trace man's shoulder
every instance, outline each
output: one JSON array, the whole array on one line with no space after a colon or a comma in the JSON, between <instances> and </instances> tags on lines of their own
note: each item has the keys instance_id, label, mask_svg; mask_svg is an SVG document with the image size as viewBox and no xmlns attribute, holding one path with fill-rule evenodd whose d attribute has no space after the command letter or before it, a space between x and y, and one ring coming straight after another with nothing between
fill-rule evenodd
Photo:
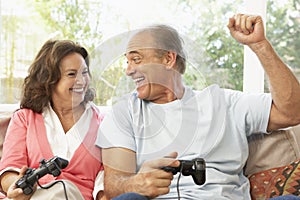
<instances>
[{"instance_id":1,"label":"man's shoulder","mask_svg":"<svg viewBox=\"0 0 300 200\"><path fill-rule=\"evenodd\" d=\"M136 91L132 91L134 92L124 94L120 96L116 97L113 98L113 104L118 104L116 103L123 102L134 101L140 98L137 97L137 93Z\"/></svg>"},{"instance_id":2,"label":"man's shoulder","mask_svg":"<svg viewBox=\"0 0 300 200\"><path fill-rule=\"evenodd\" d=\"M191 94L189 95L205 96L209 96L214 97L222 95L223 96L226 91L225 89L220 87L220 86L216 84L211 84L213 85L210 85L200 90L189 90L188 88L187 92Z\"/></svg>"},{"instance_id":3,"label":"man's shoulder","mask_svg":"<svg viewBox=\"0 0 300 200\"><path fill-rule=\"evenodd\" d=\"M226 88L223 88L216 84L213 84L206 87L201 90L192 90L191 95L190 96L194 95L198 100L200 102L205 102L209 104L213 103L214 104L230 104L233 102L237 101L243 96L245 96L244 92L237 90L230 89Z\"/></svg>"},{"instance_id":4,"label":"man's shoulder","mask_svg":"<svg viewBox=\"0 0 300 200\"><path fill-rule=\"evenodd\" d=\"M214 97L219 96L225 97L226 99L228 98L235 97L237 98L241 96L245 96L250 95L242 91L228 88L223 88L216 84L213 84L208 86L207 87L200 91L196 91L197 94L209 94ZM255 95L257 95L256 93Z\"/></svg>"},{"instance_id":5,"label":"man's shoulder","mask_svg":"<svg viewBox=\"0 0 300 200\"><path fill-rule=\"evenodd\" d=\"M143 100L139 99L136 92L131 92L133 93L128 93L114 99L111 107L110 112L117 113L130 112L134 107L138 107L138 105L140 105Z\"/></svg>"},{"instance_id":6,"label":"man's shoulder","mask_svg":"<svg viewBox=\"0 0 300 200\"><path fill-rule=\"evenodd\" d=\"M210 84L212 85L207 85L207 86L203 88L198 90L194 89L192 89L194 92L199 93L214 91L221 91L225 89L221 88L218 84ZM191 87L187 87L187 86L185 87L189 89Z\"/></svg>"}]
</instances>

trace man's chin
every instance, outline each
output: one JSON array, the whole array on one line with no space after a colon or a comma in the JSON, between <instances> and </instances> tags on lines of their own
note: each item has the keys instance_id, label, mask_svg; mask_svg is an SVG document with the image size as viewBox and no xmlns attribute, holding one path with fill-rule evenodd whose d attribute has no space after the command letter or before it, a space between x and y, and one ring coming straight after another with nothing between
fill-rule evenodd
<instances>
[{"instance_id":1,"label":"man's chin","mask_svg":"<svg viewBox=\"0 0 300 200\"><path fill-rule=\"evenodd\" d=\"M143 90L137 90L137 96L138 98L143 100L147 100L148 94L147 96Z\"/></svg>"}]
</instances>

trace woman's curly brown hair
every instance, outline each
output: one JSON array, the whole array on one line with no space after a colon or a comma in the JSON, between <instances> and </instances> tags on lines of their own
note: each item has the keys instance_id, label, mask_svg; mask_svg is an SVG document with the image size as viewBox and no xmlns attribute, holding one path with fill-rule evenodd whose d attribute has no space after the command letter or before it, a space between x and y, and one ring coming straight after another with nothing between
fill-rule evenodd
<instances>
[{"instance_id":1,"label":"woman's curly brown hair","mask_svg":"<svg viewBox=\"0 0 300 200\"><path fill-rule=\"evenodd\" d=\"M53 90L55 86L61 78L60 64L63 58L68 55L74 53L78 53L83 56L87 65L89 70L89 66L88 53L86 49L70 40L48 40L42 47L38 53L30 67L28 76L24 79L22 95L20 106L22 108L27 108L32 110L38 113L42 113L43 109L53 100L51 98ZM95 95L94 90L88 88L83 102L81 103L85 104L89 101L93 100ZM89 75L91 76L90 71L89 71Z\"/></svg>"}]
</instances>

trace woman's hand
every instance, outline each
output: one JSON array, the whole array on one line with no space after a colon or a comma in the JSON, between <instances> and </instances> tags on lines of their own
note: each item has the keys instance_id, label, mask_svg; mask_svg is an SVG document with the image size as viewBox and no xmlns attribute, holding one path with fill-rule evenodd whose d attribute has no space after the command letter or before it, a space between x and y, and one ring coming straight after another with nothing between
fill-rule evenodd
<instances>
[{"instance_id":1,"label":"woman's hand","mask_svg":"<svg viewBox=\"0 0 300 200\"><path fill-rule=\"evenodd\" d=\"M27 171L28 167L22 167L19 174L18 178L12 183L8 189L7 193L7 197L10 199L15 200L29 200L33 194L34 192L33 193L29 195L24 194L22 189L16 187L16 182L22 177L23 177L26 172L26 169ZM34 187L34 191L36 190L36 184Z\"/></svg>"}]
</instances>

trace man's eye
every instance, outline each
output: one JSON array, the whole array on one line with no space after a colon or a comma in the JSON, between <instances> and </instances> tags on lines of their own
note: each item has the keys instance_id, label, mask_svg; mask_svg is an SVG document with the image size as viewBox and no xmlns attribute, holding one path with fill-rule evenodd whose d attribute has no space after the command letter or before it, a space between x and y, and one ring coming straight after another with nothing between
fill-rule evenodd
<instances>
[{"instance_id":1,"label":"man's eye","mask_svg":"<svg viewBox=\"0 0 300 200\"><path fill-rule=\"evenodd\" d=\"M141 62L141 58L137 58L139 57L135 58L132 59L135 64L137 64Z\"/></svg>"}]
</instances>

